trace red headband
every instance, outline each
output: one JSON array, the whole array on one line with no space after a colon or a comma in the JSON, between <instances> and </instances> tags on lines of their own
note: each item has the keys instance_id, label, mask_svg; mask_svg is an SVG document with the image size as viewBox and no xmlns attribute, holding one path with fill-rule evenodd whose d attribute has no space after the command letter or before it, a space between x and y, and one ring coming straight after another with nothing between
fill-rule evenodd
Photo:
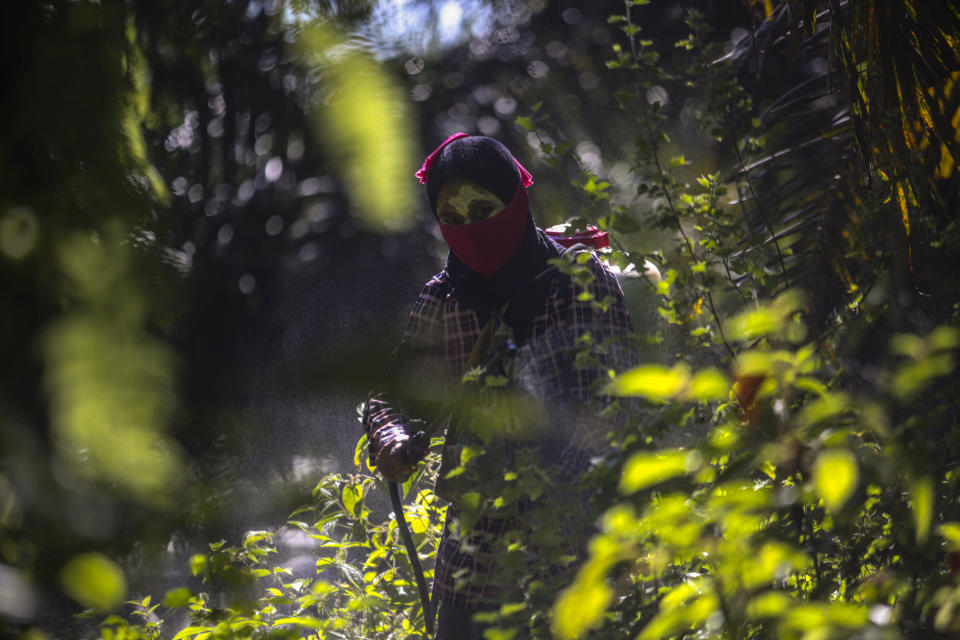
<instances>
[{"instance_id":1,"label":"red headband","mask_svg":"<svg viewBox=\"0 0 960 640\"><path fill-rule=\"evenodd\" d=\"M415 175L419 180L421 184L426 184L432 167L436 158L445 146L458 139L471 136L464 132L459 132L451 135L445 140L432 152L426 157L421 168L417 171ZM533 183L532 175L514 158L514 160L520 172L522 187L530 187Z\"/></svg>"}]
</instances>

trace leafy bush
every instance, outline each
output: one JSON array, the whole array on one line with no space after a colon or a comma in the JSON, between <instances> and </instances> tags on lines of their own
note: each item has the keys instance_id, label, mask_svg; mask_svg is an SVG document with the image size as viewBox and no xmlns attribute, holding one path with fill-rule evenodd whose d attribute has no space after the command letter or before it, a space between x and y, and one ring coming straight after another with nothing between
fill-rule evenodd
<instances>
[{"instance_id":1,"label":"leafy bush","mask_svg":"<svg viewBox=\"0 0 960 640\"><path fill-rule=\"evenodd\" d=\"M301 531L316 543L316 571L300 577L276 560L275 532L248 531L238 546L219 542L210 545L208 552L195 555L190 561L190 572L202 581L199 589L183 587L168 591L161 603L151 605L151 598L129 602L137 619L133 623L117 615L104 619L100 633L103 639L172 637L176 640L210 640L222 638L423 638L423 612L406 553L399 537L395 518L379 519L368 505L369 494L377 487L386 488L361 457L366 445L362 440L357 447L356 472L349 475L334 474L323 477L313 490L313 502L296 510L284 529ZM429 567L436 553L445 510L431 490L420 488L405 507L405 514L418 549L419 560ZM427 473L438 464L437 455L432 455L418 473ZM172 623L181 625L172 635L165 630Z\"/></svg>"},{"instance_id":2,"label":"leafy bush","mask_svg":"<svg viewBox=\"0 0 960 640\"><path fill-rule=\"evenodd\" d=\"M677 357L672 362L651 362L613 378L607 390L634 411L633 429L613 436L609 453L585 479L602 514L586 560L558 598L528 579L523 546L503 549L527 590L484 618L499 625L488 638L781 638L785 639L951 637L960 630L955 612L959 602L960 514L957 504L959 304L952 281L923 270L954 251L949 242L913 248L916 228L955 230L943 217L941 203L957 200L951 160L956 128L944 129L957 106L942 94L951 82L926 71L955 67L957 52L939 45L958 38L956 2L946 10L910 2L905 30L919 25L936 36L928 49L925 41L869 42L853 18L867 16L880 36L896 18L873 3L753 2L757 20L748 38L726 45L697 11L687 12L688 35L671 48L640 36L645 0L628 0L610 22L625 35L608 67L628 78L617 98L634 120L636 194L614 200L609 180L585 170L573 181L586 203L585 219L612 233L615 249L606 256L628 279L647 260L660 267L658 324L643 328ZM295 577L267 560L273 548L269 533L251 533L238 548L217 544L191 564L209 590L168 593L163 610L185 609L191 621L175 638L252 637L385 638L423 637L422 614L393 519L377 520L367 505L370 492L382 483L359 461L355 475L325 477L290 524L319 541L317 575ZM436 551L445 510L429 490L419 489L407 513L427 565ZM540 104L516 124L543 139L542 153L551 165L573 160L574 145L552 130L548 108ZM103 637L158 637L159 610L149 599L132 604L145 624L107 618ZM679 113L667 96L687 96L701 131L697 147L682 148L671 139ZM548 480L528 465L504 475L504 502L537 492ZM909 78L918 91L892 102L887 62L894 58L924 69ZM885 133L873 104L900 109L904 126ZM831 73L802 73L803 58L831 55ZM928 182L930 200L908 197L919 177ZM912 47L913 57L875 55L886 47ZM641 233L660 237L663 246L650 252ZM926 108L940 112L912 122L908 115ZM421 473L428 479L437 462L432 457Z\"/></svg>"}]
</instances>

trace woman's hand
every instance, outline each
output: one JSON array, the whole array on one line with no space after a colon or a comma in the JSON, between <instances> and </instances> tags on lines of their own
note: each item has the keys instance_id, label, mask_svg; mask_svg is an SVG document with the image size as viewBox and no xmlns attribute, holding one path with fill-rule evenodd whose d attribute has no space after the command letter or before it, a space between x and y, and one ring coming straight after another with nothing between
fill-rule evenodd
<instances>
[{"instance_id":1,"label":"woman's hand","mask_svg":"<svg viewBox=\"0 0 960 640\"><path fill-rule=\"evenodd\" d=\"M381 449L375 460L375 465L386 479L395 482L403 482L414 472L416 465L410 464L407 444L411 437L405 434L399 436Z\"/></svg>"}]
</instances>

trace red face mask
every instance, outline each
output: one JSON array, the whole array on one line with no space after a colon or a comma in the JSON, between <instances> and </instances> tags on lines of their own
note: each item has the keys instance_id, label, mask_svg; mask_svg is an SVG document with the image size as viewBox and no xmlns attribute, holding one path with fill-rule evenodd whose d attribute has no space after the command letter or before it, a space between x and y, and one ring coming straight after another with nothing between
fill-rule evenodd
<instances>
[{"instance_id":1,"label":"red face mask","mask_svg":"<svg viewBox=\"0 0 960 640\"><path fill-rule=\"evenodd\" d=\"M497 273L516 252L522 242L525 231L529 206L529 200L525 186L521 182L511 201L498 213L487 219L476 223L457 225L439 223L441 234L456 257L473 270L485 276L491 276Z\"/></svg>"}]
</instances>

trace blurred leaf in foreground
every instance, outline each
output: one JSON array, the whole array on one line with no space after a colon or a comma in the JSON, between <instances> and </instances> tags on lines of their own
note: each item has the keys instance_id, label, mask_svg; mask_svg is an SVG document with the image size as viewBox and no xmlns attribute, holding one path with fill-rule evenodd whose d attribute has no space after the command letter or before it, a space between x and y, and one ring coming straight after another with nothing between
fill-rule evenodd
<instances>
[{"instance_id":1,"label":"blurred leaf in foreground","mask_svg":"<svg viewBox=\"0 0 960 640\"><path fill-rule=\"evenodd\" d=\"M331 25L318 19L306 26L297 42L297 48L306 65L321 72L327 83L322 107L314 109L311 114L317 129L339 153L345 179L360 222L373 230L396 231L408 228L413 221L413 145L410 134L411 119L405 106L406 98L399 88L370 55L346 43Z\"/></svg>"},{"instance_id":2,"label":"blurred leaf in foreground","mask_svg":"<svg viewBox=\"0 0 960 640\"><path fill-rule=\"evenodd\" d=\"M123 573L115 563L98 553L87 553L75 557L63 567L60 574L61 584L68 595L83 606L102 612L113 610L124 601L127 591L127 585Z\"/></svg>"},{"instance_id":3,"label":"blurred leaf in foreground","mask_svg":"<svg viewBox=\"0 0 960 640\"><path fill-rule=\"evenodd\" d=\"M814 484L826 507L830 512L837 513L846 503L851 496L856 487L859 475L856 460L852 454L844 450L831 450L823 453L818 457L814 471Z\"/></svg>"},{"instance_id":4,"label":"blurred leaf in foreground","mask_svg":"<svg viewBox=\"0 0 960 640\"><path fill-rule=\"evenodd\" d=\"M146 333L147 305L138 282L130 276L133 260L116 227L96 240L78 235L61 244L60 265L70 285L71 308L47 328L42 350L47 364L45 386L50 399L52 428L58 453L68 473L93 482L103 482L145 502L164 503L181 472L175 446L165 435L173 411L174 360L170 347Z\"/></svg>"}]
</instances>

